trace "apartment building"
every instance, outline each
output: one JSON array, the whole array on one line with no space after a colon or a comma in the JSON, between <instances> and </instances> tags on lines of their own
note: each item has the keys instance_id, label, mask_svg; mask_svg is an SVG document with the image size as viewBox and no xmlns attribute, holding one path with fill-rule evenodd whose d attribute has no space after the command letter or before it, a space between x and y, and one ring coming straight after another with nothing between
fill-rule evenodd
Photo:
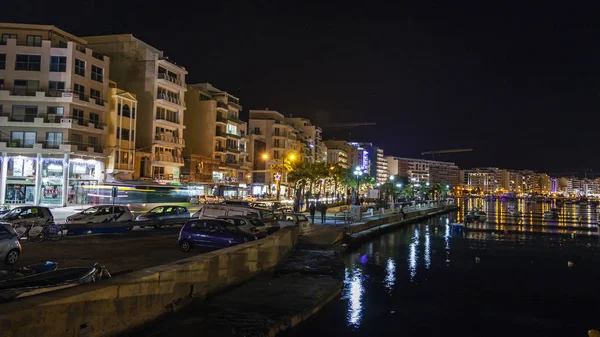
<instances>
[{"instance_id":1,"label":"apartment building","mask_svg":"<svg viewBox=\"0 0 600 337\"><path fill-rule=\"evenodd\" d=\"M381 183L381 184L386 183L389 177L389 173L388 162L384 155L384 152L382 148L375 146L371 143L358 143L357 146L358 149L364 149L363 151L366 153L369 159L370 167L370 175L376 179L376 182Z\"/></svg>"},{"instance_id":2,"label":"apartment building","mask_svg":"<svg viewBox=\"0 0 600 337\"><path fill-rule=\"evenodd\" d=\"M327 161L327 149L322 140L322 128L312 124L310 120L305 118L294 118L290 117L284 119L285 123L294 126L298 131L298 138L303 144L305 159L307 162L312 163L323 161Z\"/></svg>"},{"instance_id":3,"label":"apartment building","mask_svg":"<svg viewBox=\"0 0 600 337\"><path fill-rule=\"evenodd\" d=\"M458 166L455 163L418 159L405 158L398 157L388 158L389 163L397 164L397 176L406 177L410 181L421 183L436 183L447 184L452 186L456 186L460 183ZM395 168L390 170L395 170Z\"/></svg>"},{"instance_id":4,"label":"apartment building","mask_svg":"<svg viewBox=\"0 0 600 337\"><path fill-rule=\"evenodd\" d=\"M114 81L110 81L108 97L109 99L109 111L107 115L107 121L106 146L109 150L106 162L106 175L107 181L133 180L135 165L135 149L137 100L135 95L118 88Z\"/></svg>"},{"instance_id":5,"label":"apartment building","mask_svg":"<svg viewBox=\"0 0 600 337\"><path fill-rule=\"evenodd\" d=\"M344 140L327 140L323 142L327 149L327 162L330 164L338 164L343 167L348 168L353 167L356 148Z\"/></svg>"},{"instance_id":6,"label":"apartment building","mask_svg":"<svg viewBox=\"0 0 600 337\"><path fill-rule=\"evenodd\" d=\"M503 184L506 171L495 168L477 168L475 169L462 171L466 178L466 188L480 191L486 194L494 194L503 192Z\"/></svg>"},{"instance_id":7,"label":"apartment building","mask_svg":"<svg viewBox=\"0 0 600 337\"><path fill-rule=\"evenodd\" d=\"M84 189L103 181L104 159L109 151L105 145L107 129L106 123L108 104L110 58L89 47L88 41L68 33L54 26L0 23L0 148L2 165L0 181L0 203L61 205L86 202Z\"/></svg>"},{"instance_id":8,"label":"apartment building","mask_svg":"<svg viewBox=\"0 0 600 337\"><path fill-rule=\"evenodd\" d=\"M184 136L187 142L184 151L185 158L193 156L202 156L215 160L219 165L213 169L210 179L196 180L197 176L190 177L192 181L202 184L207 184L201 194L213 194L225 196L246 196L252 175L248 172L252 169L252 157L248 155L249 140L247 130L247 123L241 120L239 115L242 108L238 98L225 91L216 88L209 83L200 83L187 86L186 101L187 106Z\"/></svg>"},{"instance_id":9,"label":"apartment building","mask_svg":"<svg viewBox=\"0 0 600 337\"><path fill-rule=\"evenodd\" d=\"M280 164L287 160L302 160L303 158L297 158L301 153L304 158L304 144L298 141L298 135L299 131L293 125L286 123L283 115L277 111L271 110L250 110L249 115L249 133L255 135L259 136L264 139L265 147L265 152L260 155L261 160L265 161L265 166L268 168L275 164ZM269 171L261 174L257 174L257 178L264 182L263 186L257 188L253 187L253 191L263 191L259 194L269 193L274 195L276 191L276 178L281 179L281 195L285 195L288 193L287 186L287 175L283 173Z\"/></svg>"},{"instance_id":10,"label":"apartment building","mask_svg":"<svg viewBox=\"0 0 600 337\"><path fill-rule=\"evenodd\" d=\"M391 176L397 176L398 174L398 160L396 157L392 156L385 156L386 162L387 160L388 174Z\"/></svg>"},{"instance_id":11,"label":"apartment building","mask_svg":"<svg viewBox=\"0 0 600 337\"><path fill-rule=\"evenodd\" d=\"M183 134L184 129L185 95L186 90L185 83L186 69L165 57L163 51L149 45L130 34L110 35L85 37L90 47L111 57L111 79L115 80L122 89L135 95L138 102L136 133L136 149L143 155L139 155L139 163L135 163L135 179L152 180L165 184L180 182L181 169L184 165L183 156L183 149L185 145Z\"/></svg>"}]
</instances>

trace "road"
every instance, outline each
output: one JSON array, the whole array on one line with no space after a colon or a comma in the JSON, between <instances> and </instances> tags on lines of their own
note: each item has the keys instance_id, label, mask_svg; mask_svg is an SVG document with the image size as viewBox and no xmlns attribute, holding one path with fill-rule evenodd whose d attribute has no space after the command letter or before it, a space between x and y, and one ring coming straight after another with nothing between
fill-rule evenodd
<instances>
[{"instance_id":1,"label":"road","mask_svg":"<svg viewBox=\"0 0 600 337\"><path fill-rule=\"evenodd\" d=\"M40 243L28 242L23 245L23 252L16 266L20 267L47 261L54 261L58 263L59 268L92 266L96 262L105 265L112 274L119 274L154 266L169 263L208 251L209 250L195 249L188 253L181 252L178 247L177 241L180 225L164 229L156 230L152 228L138 229L125 234L98 235L88 236L66 237L57 242L45 241ZM1 264L0 268L5 268Z\"/></svg>"}]
</instances>

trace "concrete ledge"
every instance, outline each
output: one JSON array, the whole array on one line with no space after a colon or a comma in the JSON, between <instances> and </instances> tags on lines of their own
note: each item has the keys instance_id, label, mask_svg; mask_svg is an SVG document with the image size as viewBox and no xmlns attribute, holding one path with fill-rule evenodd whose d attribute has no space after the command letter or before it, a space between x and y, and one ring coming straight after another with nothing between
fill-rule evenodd
<instances>
[{"instance_id":1,"label":"concrete ledge","mask_svg":"<svg viewBox=\"0 0 600 337\"><path fill-rule=\"evenodd\" d=\"M272 269L288 255L297 242L297 227L286 227L264 239L192 257L172 263L138 271L94 284L84 285L13 301L0 305L0 335L4 337L31 336L42 335L46 337L61 336L108 336L120 333L149 322L164 314L175 311L186 304L194 297L204 297L229 287L240 284L261 273Z\"/></svg>"}]
</instances>

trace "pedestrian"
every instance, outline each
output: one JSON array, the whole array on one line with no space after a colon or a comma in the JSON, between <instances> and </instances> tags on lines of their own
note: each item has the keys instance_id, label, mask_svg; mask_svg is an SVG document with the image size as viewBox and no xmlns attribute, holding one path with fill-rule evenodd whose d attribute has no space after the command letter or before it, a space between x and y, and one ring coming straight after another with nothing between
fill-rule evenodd
<instances>
[{"instance_id":1,"label":"pedestrian","mask_svg":"<svg viewBox=\"0 0 600 337\"><path fill-rule=\"evenodd\" d=\"M314 224L314 219L316 211L316 207L314 202L311 202L309 208L309 210L311 218L311 224Z\"/></svg>"},{"instance_id":2,"label":"pedestrian","mask_svg":"<svg viewBox=\"0 0 600 337\"><path fill-rule=\"evenodd\" d=\"M364 197L360 197L360 201L359 199L361 206L364 202Z\"/></svg>"},{"instance_id":3,"label":"pedestrian","mask_svg":"<svg viewBox=\"0 0 600 337\"><path fill-rule=\"evenodd\" d=\"M327 208L328 208L326 204L325 203L321 203L320 209L321 215L321 222L323 225L326 221L326 216Z\"/></svg>"},{"instance_id":4,"label":"pedestrian","mask_svg":"<svg viewBox=\"0 0 600 337\"><path fill-rule=\"evenodd\" d=\"M300 212L302 212L304 208L304 201L302 200L300 200Z\"/></svg>"}]
</instances>

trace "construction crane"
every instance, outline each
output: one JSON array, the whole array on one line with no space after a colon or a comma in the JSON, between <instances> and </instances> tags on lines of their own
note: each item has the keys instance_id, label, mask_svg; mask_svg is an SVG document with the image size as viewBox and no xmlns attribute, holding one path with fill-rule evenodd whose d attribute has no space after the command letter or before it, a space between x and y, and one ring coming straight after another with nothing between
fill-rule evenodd
<instances>
[{"instance_id":1,"label":"construction crane","mask_svg":"<svg viewBox=\"0 0 600 337\"><path fill-rule=\"evenodd\" d=\"M422 152L421 155L430 155L432 156L432 160L434 160L434 158L435 154L450 153L466 152L470 152L474 150L472 149L452 149L448 150L442 150L432 151Z\"/></svg>"},{"instance_id":2,"label":"construction crane","mask_svg":"<svg viewBox=\"0 0 600 337\"><path fill-rule=\"evenodd\" d=\"M352 122L350 123L334 123L321 126L323 128L344 128L349 127L368 126L373 126L377 124L374 122Z\"/></svg>"}]
</instances>

